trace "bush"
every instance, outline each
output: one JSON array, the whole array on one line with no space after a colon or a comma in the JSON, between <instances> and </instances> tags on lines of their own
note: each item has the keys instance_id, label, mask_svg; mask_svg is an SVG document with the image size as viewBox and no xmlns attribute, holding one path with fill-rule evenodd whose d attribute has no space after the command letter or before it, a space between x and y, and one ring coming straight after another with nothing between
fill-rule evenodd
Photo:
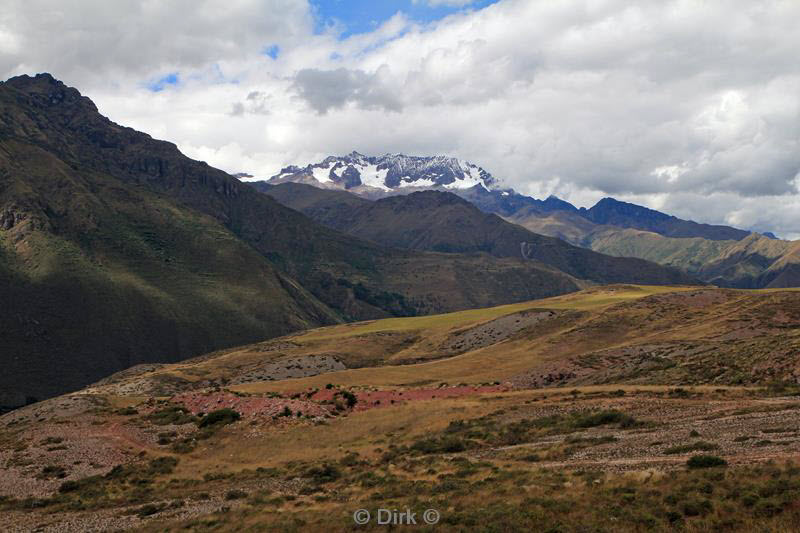
<instances>
[{"instance_id":1,"label":"bush","mask_svg":"<svg viewBox=\"0 0 800 533\"><path fill-rule=\"evenodd\" d=\"M198 419L190 413L188 409L182 406L171 406L159 411L154 412L148 416L148 420L157 425L181 425L195 422Z\"/></svg>"},{"instance_id":2,"label":"bush","mask_svg":"<svg viewBox=\"0 0 800 533\"><path fill-rule=\"evenodd\" d=\"M221 426L233 423L239 420L241 417L240 413L230 408L224 408L219 410L213 411L202 418L198 423L198 427L202 428L214 426Z\"/></svg>"},{"instance_id":3,"label":"bush","mask_svg":"<svg viewBox=\"0 0 800 533\"><path fill-rule=\"evenodd\" d=\"M761 517L769 517L774 516L782 512L783 509L780 503L772 499L768 499L764 500L761 500L756 503L753 510L755 515Z\"/></svg>"},{"instance_id":4,"label":"bush","mask_svg":"<svg viewBox=\"0 0 800 533\"><path fill-rule=\"evenodd\" d=\"M79 489L81 485L77 481L69 480L62 483L58 489L60 493L64 493L73 492Z\"/></svg>"},{"instance_id":5,"label":"bush","mask_svg":"<svg viewBox=\"0 0 800 533\"><path fill-rule=\"evenodd\" d=\"M196 444L192 440L187 438L181 441L173 443L171 448L173 452L183 454L188 453L194 450Z\"/></svg>"},{"instance_id":6,"label":"bush","mask_svg":"<svg viewBox=\"0 0 800 533\"><path fill-rule=\"evenodd\" d=\"M348 408L352 408L356 405L357 401L357 397L352 392L345 390L340 390L335 393L334 398L339 397L343 398Z\"/></svg>"},{"instance_id":7,"label":"bush","mask_svg":"<svg viewBox=\"0 0 800 533\"><path fill-rule=\"evenodd\" d=\"M704 516L713 510L712 503L707 499L691 499L684 502L680 508L685 516Z\"/></svg>"},{"instance_id":8,"label":"bush","mask_svg":"<svg viewBox=\"0 0 800 533\"><path fill-rule=\"evenodd\" d=\"M163 507L158 505L150 504L146 504L136 510L136 515L142 518L148 517L158 513L162 511Z\"/></svg>"},{"instance_id":9,"label":"bush","mask_svg":"<svg viewBox=\"0 0 800 533\"><path fill-rule=\"evenodd\" d=\"M54 465L48 465L43 468L41 472L40 477L45 478L49 478L53 477L58 478L63 478L67 476L66 470L63 467Z\"/></svg>"},{"instance_id":10,"label":"bush","mask_svg":"<svg viewBox=\"0 0 800 533\"><path fill-rule=\"evenodd\" d=\"M416 441L411 447L412 450L425 454L446 453L456 453L466 451L466 446L464 442L457 438L448 436L440 439L433 438Z\"/></svg>"},{"instance_id":11,"label":"bush","mask_svg":"<svg viewBox=\"0 0 800 533\"><path fill-rule=\"evenodd\" d=\"M178 459L173 457L165 456L166 457L161 457L151 460L149 464L149 473L154 474L171 474L178 463Z\"/></svg>"},{"instance_id":12,"label":"bush","mask_svg":"<svg viewBox=\"0 0 800 533\"><path fill-rule=\"evenodd\" d=\"M325 463L320 467L313 467L306 471L306 475L311 478L317 483L326 483L334 481L341 477L341 471L333 465Z\"/></svg>"},{"instance_id":13,"label":"bush","mask_svg":"<svg viewBox=\"0 0 800 533\"><path fill-rule=\"evenodd\" d=\"M247 497L247 493L245 491L238 489L233 489L228 491L225 495L225 500L232 500L241 499Z\"/></svg>"},{"instance_id":14,"label":"bush","mask_svg":"<svg viewBox=\"0 0 800 533\"><path fill-rule=\"evenodd\" d=\"M717 456L707 455L697 455L690 458L687 462L687 466L692 469L716 467L721 466L726 466L727 462L723 459Z\"/></svg>"},{"instance_id":15,"label":"bush","mask_svg":"<svg viewBox=\"0 0 800 533\"><path fill-rule=\"evenodd\" d=\"M359 459L359 455L356 453L350 452L341 459L340 462L343 466L354 466L358 464L360 460Z\"/></svg>"},{"instance_id":16,"label":"bush","mask_svg":"<svg viewBox=\"0 0 800 533\"><path fill-rule=\"evenodd\" d=\"M611 424L618 424L622 428L627 428L634 427L637 423L635 419L629 415L615 410L607 410L580 416L575 420L575 427L584 428L594 427Z\"/></svg>"}]
</instances>

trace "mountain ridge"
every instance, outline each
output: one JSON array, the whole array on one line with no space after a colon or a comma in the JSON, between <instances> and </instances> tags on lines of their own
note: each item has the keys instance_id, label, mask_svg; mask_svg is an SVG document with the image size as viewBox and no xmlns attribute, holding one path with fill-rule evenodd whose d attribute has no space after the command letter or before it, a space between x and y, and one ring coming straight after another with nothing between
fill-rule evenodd
<instances>
[{"instance_id":1,"label":"mountain ridge","mask_svg":"<svg viewBox=\"0 0 800 533\"><path fill-rule=\"evenodd\" d=\"M290 207L298 209L317 221L335 229L381 244L408 249L455 253L485 252L496 257L534 259L577 278L599 283L638 282L645 280L667 283L694 283L692 278L639 259L614 258L571 245L559 239L536 234L504 220L497 215L484 213L467 201L452 193L440 191L419 191L404 195L393 196L373 201L355 197L348 192L324 190L305 184L286 183L272 186L261 184L256 187Z\"/></svg>"},{"instance_id":2,"label":"mountain ridge","mask_svg":"<svg viewBox=\"0 0 800 533\"><path fill-rule=\"evenodd\" d=\"M635 257L682 269L706 281L725 287L749 288L794 286L800 282L797 271L800 255L790 241L782 241L769 232L759 234L728 226L699 223L682 219L646 207L605 197L589 208L579 208L554 196L541 200L520 194L509 188L502 188L500 180L493 177L490 187L480 183L467 187L446 188L436 185L428 185L421 179L422 186L414 188L401 187L385 191L380 195L365 194L357 188L348 189L333 183L326 188L336 188L370 199L406 194L422 190L446 190L463 198L487 213L496 214L535 233L559 238L571 244L618 257ZM270 179L265 184L290 182L296 179L290 173L282 176L280 180ZM310 174L296 181L320 187ZM764 239L764 245L751 245L753 239ZM337 161L334 156L325 161Z\"/></svg>"},{"instance_id":3,"label":"mountain ridge","mask_svg":"<svg viewBox=\"0 0 800 533\"><path fill-rule=\"evenodd\" d=\"M552 195L542 201L518 193L482 168L472 163L447 156L409 156L401 154L378 156L366 156L355 151L345 156L328 156L321 162L302 167L292 166L286 167L265 182L275 185L288 182L302 183L324 188L345 190L370 199L430 189L451 191L465 198L483 210L505 216L510 216L525 208L540 214L562 211L573 212L594 223L652 231L668 237L701 237L713 240L741 240L752 232L727 226L707 224L686 220L645 207L607 197L602 199L590 208L579 208Z\"/></svg>"}]
</instances>

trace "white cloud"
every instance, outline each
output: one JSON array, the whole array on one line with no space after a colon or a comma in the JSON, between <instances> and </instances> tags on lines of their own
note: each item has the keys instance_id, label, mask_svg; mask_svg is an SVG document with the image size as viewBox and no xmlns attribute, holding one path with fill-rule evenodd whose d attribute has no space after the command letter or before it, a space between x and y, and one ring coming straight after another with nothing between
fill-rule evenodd
<instances>
[{"instance_id":1,"label":"white cloud","mask_svg":"<svg viewBox=\"0 0 800 533\"><path fill-rule=\"evenodd\" d=\"M521 191L542 196L553 193L583 205L609 194L707 223L731 223L784 234L800 234L798 175L800 168L800 33L796 31L800 3L794 1L718 2L608 0L604 2L504 0L486 8L457 14L424 26L399 13L372 32L339 40L333 30L315 35L312 9L302 0L199 2L78 2L65 9L59 1L8 0L0 14L0 77L47 70L80 89L113 119L175 142L188 154L225 169L267 177L286 164L304 164L336 152L446 154L474 161ZM154 94L144 84L174 71L181 82ZM281 48L276 60L261 53L273 43Z\"/></svg>"}]
</instances>

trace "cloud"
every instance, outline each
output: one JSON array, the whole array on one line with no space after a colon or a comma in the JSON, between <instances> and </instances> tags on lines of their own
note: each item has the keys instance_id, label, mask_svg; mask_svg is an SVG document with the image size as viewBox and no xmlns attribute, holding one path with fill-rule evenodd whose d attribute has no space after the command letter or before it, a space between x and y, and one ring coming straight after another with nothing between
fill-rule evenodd
<instances>
[{"instance_id":1,"label":"cloud","mask_svg":"<svg viewBox=\"0 0 800 533\"><path fill-rule=\"evenodd\" d=\"M350 103L364 109L384 109L390 111L400 111L402 106L398 98L387 84L382 81L381 69L375 73L369 74L361 70L352 70L344 68L340 68L333 70L323 70L312 68L299 70L294 79L293 87L301 97L317 112L323 114L334 108L341 108Z\"/></svg>"},{"instance_id":2,"label":"cloud","mask_svg":"<svg viewBox=\"0 0 800 533\"><path fill-rule=\"evenodd\" d=\"M0 55L0 70L7 73L50 71L75 83L109 75L125 76L131 73L149 77L153 72L192 68L202 68L214 62L247 58L276 43L292 43L301 35L308 34L313 23L305 0L238 0L227 2L216 0L178 0L167 2L124 0L109 2L102 0L82 0L75 2L59 2L52 0L6 0L0 15L0 43L6 34L12 35L12 47L3 46Z\"/></svg>"},{"instance_id":3,"label":"cloud","mask_svg":"<svg viewBox=\"0 0 800 533\"><path fill-rule=\"evenodd\" d=\"M337 28L315 26L314 11L304 0L263 0L150 2L85 0L67 5L53 0L8 0L0 14L0 75L49 70L95 100L101 111L115 120L177 143L185 152L224 169L267 177L287 164L306 164L337 152L443 154L474 161L519 190L542 197L554 193L583 206L609 194L703 222L728 223L789 235L800 235L800 64L795 51L800 49L800 3L789 0L696 2L670 1L621 2L503 0L484 8L455 12L437 21L420 23L399 12L369 32L343 38ZM163 83L155 93L146 85L173 73L178 84ZM274 46L275 57L264 54Z\"/></svg>"}]
</instances>

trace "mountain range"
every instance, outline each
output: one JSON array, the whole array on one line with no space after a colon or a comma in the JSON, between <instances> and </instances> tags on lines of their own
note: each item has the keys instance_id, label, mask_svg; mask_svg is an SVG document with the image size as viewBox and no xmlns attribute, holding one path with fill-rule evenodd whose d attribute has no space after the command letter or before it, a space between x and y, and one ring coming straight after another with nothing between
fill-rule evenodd
<instances>
[{"instance_id":1,"label":"mountain range","mask_svg":"<svg viewBox=\"0 0 800 533\"><path fill-rule=\"evenodd\" d=\"M579 208L552 195L543 201L520 194L502 185L502 181L476 165L453 158L408 156L400 154L370 157L354 152L344 157L329 156L320 163L299 167L287 167L264 183L268 185L279 185L291 182L349 192L367 199L378 199L427 190L449 192L459 196L486 213L495 214L536 234L555 237L574 245L617 257L635 257L678 268L704 281L725 287L742 288L789 287L800 285L800 243L778 239L770 233L760 234L728 226L706 224L685 220L645 207L606 197L590 208ZM343 229L330 215L322 216L323 206L317 203L312 211L305 212L322 223ZM296 193L289 204L300 207ZM279 200L289 202L288 196L284 194Z\"/></svg>"},{"instance_id":2,"label":"mountain range","mask_svg":"<svg viewBox=\"0 0 800 533\"><path fill-rule=\"evenodd\" d=\"M404 249L453 253L473 253L484 252L498 258L524 258L546 264L579 279L599 283L615 283L642 277L652 280L660 279L659 283L691 283L692 279L676 270L667 271L653 263L634 258L613 257L571 245L559 239L536 234L520 226L507 222L497 215L485 213L455 194L432 190L422 191L370 201L342 191L320 189L306 184L288 183L272 186L261 182L256 187L285 205L304 213L314 220L332 228L372 242Z\"/></svg>"},{"instance_id":3,"label":"mountain range","mask_svg":"<svg viewBox=\"0 0 800 533\"><path fill-rule=\"evenodd\" d=\"M290 182L303 183L329 189L343 189L368 198L379 198L398 192L411 192L432 187L447 190L456 190L467 189L479 185L493 189L498 186L497 181L487 172L474 164L443 156L422 157L388 154L371 158L354 151L348 155L327 157L322 162L301 167L291 166L283 168L280 173L269 180L271 184Z\"/></svg>"},{"instance_id":4,"label":"mountain range","mask_svg":"<svg viewBox=\"0 0 800 533\"><path fill-rule=\"evenodd\" d=\"M460 253L442 253L433 246L395 248L331 229L280 203L226 173L184 156L175 145L109 121L88 98L47 74L15 77L0 84L0 292L3 296L3 333L0 337L0 405L13 406L72 390L124 368L146 362L172 362L229 346L277 336L300 329L355 320L436 313L508 303L572 292L591 284L611 280L633 283L692 283L694 279L672 269L636 260L610 258L523 231L525 242L546 244L559 253L551 258L546 249L516 243L517 253L491 254L469 246ZM613 266L607 274L590 263L601 260ZM446 172L431 162L430 172Z\"/></svg>"}]
</instances>

